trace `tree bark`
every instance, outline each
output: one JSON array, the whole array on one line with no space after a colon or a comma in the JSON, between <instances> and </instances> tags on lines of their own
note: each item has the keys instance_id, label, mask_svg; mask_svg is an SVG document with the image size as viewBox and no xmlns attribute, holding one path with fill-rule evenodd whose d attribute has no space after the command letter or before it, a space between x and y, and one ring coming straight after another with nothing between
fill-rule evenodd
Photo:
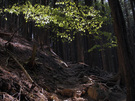
<instances>
[{"instance_id":1,"label":"tree bark","mask_svg":"<svg viewBox=\"0 0 135 101\"><path fill-rule=\"evenodd\" d=\"M127 93L127 101L135 101L135 72L134 63L133 65L134 61L134 60L131 53L131 50L130 50L127 38L127 34L125 22L121 8L120 4L118 0L107 0L109 1L109 5L111 9L113 21L114 21L114 28L115 34L117 38L118 45L119 51L119 64L121 64L122 68L123 69L126 83Z\"/></svg>"},{"instance_id":2,"label":"tree bark","mask_svg":"<svg viewBox=\"0 0 135 101\"><path fill-rule=\"evenodd\" d=\"M135 25L135 12L134 8L135 4L135 1L131 0L130 1L130 2L133 14L134 23Z\"/></svg>"},{"instance_id":3,"label":"tree bark","mask_svg":"<svg viewBox=\"0 0 135 101\"><path fill-rule=\"evenodd\" d=\"M81 37L80 33L78 33L77 32L76 37L77 51L77 61L80 62L84 62L84 55L83 42L82 35Z\"/></svg>"}]
</instances>

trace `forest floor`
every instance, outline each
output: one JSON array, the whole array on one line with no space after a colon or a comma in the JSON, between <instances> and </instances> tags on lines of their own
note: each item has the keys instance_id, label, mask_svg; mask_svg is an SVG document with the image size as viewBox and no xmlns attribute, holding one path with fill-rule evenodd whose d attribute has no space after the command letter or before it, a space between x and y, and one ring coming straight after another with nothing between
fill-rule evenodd
<instances>
[{"instance_id":1,"label":"forest floor","mask_svg":"<svg viewBox=\"0 0 135 101\"><path fill-rule=\"evenodd\" d=\"M91 67L84 63L75 63L77 64L66 63L59 58L59 56L53 52L54 51L46 46L41 51L38 47L36 51L36 55L34 58L34 63L32 64L28 64L32 55L33 50L32 45L33 47L33 43L28 41L23 38L19 36L14 36L14 37L10 43L5 46L5 43L10 39L11 35L10 35L0 32L0 101L126 101L126 98L125 87L123 87L119 86L119 81L116 81L112 79L113 75L102 70L96 67L95 68ZM31 82L30 80L24 71L20 66L21 65L22 65L30 76L34 82Z\"/></svg>"}]
</instances>

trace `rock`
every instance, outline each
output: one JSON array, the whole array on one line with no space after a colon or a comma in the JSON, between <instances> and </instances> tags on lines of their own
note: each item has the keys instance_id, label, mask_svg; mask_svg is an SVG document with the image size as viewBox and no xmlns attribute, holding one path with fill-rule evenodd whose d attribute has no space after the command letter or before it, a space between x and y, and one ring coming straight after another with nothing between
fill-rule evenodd
<instances>
[{"instance_id":1,"label":"rock","mask_svg":"<svg viewBox=\"0 0 135 101\"><path fill-rule=\"evenodd\" d=\"M89 101L83 98L73 98L72 101Z\"/></svg>"},{"instance_id":2,"label":"rock","mask_svg":"<svg viewBox=\"0 0 135 101\"><path fill-rule=\"evenodd\" d=\"M98 97L97 88L93 86L90 86L87 92L89 97L95 100L97 100Z\"/></svg>"},{"instance_id":3,"label":"rock","mask_svg":"<svg viewBox=\"0 0 135 101\"><path fill-rule=\"evenodd\" d=\"M65 89L61 90L57 90L58 93L64 97L73 97L74 93L74 90L70 89Z\"/></svg>"},{"instance_id":4,"label":"rock","mask_svg":"<svg viewBox=\"0 0 135 101\"><path fill-rule=\"evenodd\" d=\"M93 85L89 87L87 92L89 97L93 99L94 100L101 100L105 99L107 95L106 94L106 93L103 89L99 88L98 84L93 84Z\"/></svg>"},{"instance_id":5,"label":"rock","mask_svg":"<svg viewBox=\"0 0 135 101\"><path fill-rule=\"evenodd\" d=\"M82 91L78 90L76 92L75 90L74 97L78 98L81 97L82 93Z\"/></svg>"},{"instance_id":6,"label":"rock","mask_svg":"<svg viewBox=\"0 0 135 101\"><path fill-rule=\"evenodd\" d=\"M48 101L60 101L57 96L57 95L54 94L52 95L48 98Z\"/></svg>"}]
</instances>

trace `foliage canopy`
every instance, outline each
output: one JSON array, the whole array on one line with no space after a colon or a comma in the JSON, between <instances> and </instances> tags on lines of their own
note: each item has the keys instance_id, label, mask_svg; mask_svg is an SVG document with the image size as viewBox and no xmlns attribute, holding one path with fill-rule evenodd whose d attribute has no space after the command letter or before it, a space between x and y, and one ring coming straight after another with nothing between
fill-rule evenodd
<instances>
[{"instance_id":1,"label":"foliage canopy","mask_svg":"<svg viewBox=\"0 0 135 101\"><path fill-rule=\"evenodd\" d=\"M56 34L62 38L67 39L65 40L71 41L75 38L75 34L78 33L82 35L85 35L86 30L89 34L94 34L95 36L95 38L101 38L102 37L98 34L104 34L107 38L111 38L112 35L105 32L101 32L100 29L102 27L103 23L108 21L110 19L106 16L101 16L101 12L100 10L96 10L93 6L89 7L84 5L80 5L76 6L75 2L67 1L62 2L58 2L55 4L59 7L55 8L53 8L49 6L46 6L38 4L32 5L29 1L22 5L14 4L11 8L7 8L3 11L6 12L7 12L11 14L17 14L15 15L23 14L26 21L27 22L31 21L35 22L35 26L40 27L47 28L47 29L51 28ZM62 31L61 29L62 27ZM72 31L72 35L71 33Z\"/></svg>"}]
</instances>

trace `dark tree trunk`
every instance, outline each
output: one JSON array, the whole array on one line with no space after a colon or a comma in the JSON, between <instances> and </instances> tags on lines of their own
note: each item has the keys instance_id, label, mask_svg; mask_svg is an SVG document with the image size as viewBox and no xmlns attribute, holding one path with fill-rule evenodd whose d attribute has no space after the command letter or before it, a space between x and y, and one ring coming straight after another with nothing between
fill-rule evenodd
<instances>
[{"instance_id":1,"label":"dark tree trunk","mask_svg":"<svg viewBox=\"0 0 135 101\"><path fill-rule=\"evenodd\" d=\"M74 64L77 60L76 53L76 45L75 40L73 40L70 45L71 49L71 55L70 53L71 57L71 60Z\"/></svg>"},{"instance_id":2,"label":"dark tree trunk","mask_svg":"<svg viewBox=\"0 0 135 101\"><path fill-rule=\"evenodd\" d=\"M53 0L52 4L55 9L55 4L57 1L58 0Z\"/></svg>"},{"instance_id":3,"label":"dark tree trunk","mask_svg":"<svg viewBox=\"0 0 135 101\"><path fill-rule=\"evenodd\" d=\"M134 9L135 5L135 1L134 0L130 0L130 2L133 14L134 23L135 25L135 10Z\"/></svg>"},{"instance_id":4,"label":"dark tree trunk","mask_svg":"<svg viewBox=\"0 0 135 101\"><path fill-rule=\"evenodd\" d=\"M84 62L84 54L83 43L83 39L81 35L79 34L81 33L77 33L76 35L76 39L77 49L77 61L80 62Z\"/></svg>"},{"instance_id":5,"label":"dark tree trunk","mask_svg":"<svg viewBox=\"0 0 135 101\"><path fill-rule=\"evenodd\" d=\"M96 11L98 8L97 3L96 5L97 1L98 0L94 0L95 6Z\"/></svg>"},{"instance_id":6,"label":"dark tree trunk","mask_svg":"<svg viewBox=\"0 0 135 101\"><path fill-rule=\"evenodd\" d=\"M105 11L105 7L103 5L102 7L102 11ZM104 5L104 0L101 0L101 4Z\"/></svg>"},{"instance_id":7,"label":"dark tree trunk","mask_svg":"<svg viewBox=\"0 0 135 101\"><path fill-rule=\"evenodd\" d=\"M121 64L122 68L123 69L126 83L127 93L127 101L135 101L135 69L133 64L134 62L134 58L132 56L131 51L129 47L127 36L127 34L125 22L121 8L120 4L118 0L108 0L109 2L110 7L111 9L112 15L114 22L114 28L115 34L117 38L118 42L119 54L119 64Z\"/></svg>"},{"instance_id":8,"label":"dark tree trunk","mask_svg":"<svg viewBox=\"0 0 135 101\"><path fill-rule=\"evenodd\" d=\"M74 0L75 3L78 8L78 0Z\"/></svg>"},{"instance_id":9,"label":"dark tree trunk","mask_svg":"<svg viewBox=\"0 0 135 101\"><path fill-rule=\"evenodd\" d=\"M93 4L93 0L85 0L85 5L90 6L94 5Z\"/></svg>"}]
</instances>

